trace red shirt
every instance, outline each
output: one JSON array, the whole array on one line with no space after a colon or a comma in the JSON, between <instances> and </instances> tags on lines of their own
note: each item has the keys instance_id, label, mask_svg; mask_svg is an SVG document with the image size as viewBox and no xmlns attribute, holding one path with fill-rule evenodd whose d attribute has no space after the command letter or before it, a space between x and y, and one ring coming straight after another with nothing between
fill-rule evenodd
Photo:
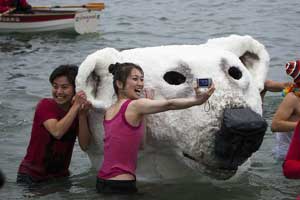
<instances>
[{"instance_id":1,"label":"red shirt","mask_svg":"<svg viewBox=\"0 0 300 200\"><path fill-rule=\"evenodd\" d=\"M144 126L142 122L136 128L128 123L125 118L125 112L127 107L131 100L128 100L122 104L119 112L110 120L104 120L103 122L105 134L104 141L104 160L101 168L98 173L98 177L103 179L107 179L122 174L130 174L135 176L135 174L137 163L137 159L139 147L142 140L144 130Z\"/></svg>"},{"instance_id":2,"label":"red shirt","mask_svg":"<svg viewBox=\"0 0 300 200\"><path fill-rule=\"evenodd\" d=\"M291 143L290 144L289 149L284 162L283 165L283 173L286 178L293 179L300 179L300 123L298 123L294 131L294 132Z\"/></svg>"},{"instance_id":3,"label":"red shirt","mask_svg":"<svg viewBox=\"0 0 300 200\"><path fill-rule=\"evenodd\" d=\"M13 6L14 0L0 0L0 13L4 13L5 12L11 8L15 6L14 4ZM25 8L29 5L26 0L20 0L20 4L21 8Z\"/></svg>"},{"instance_id":4,"label":"red shirt","mask_svg":"<svg viewBox=\"0 0 300 200\"><path fill-rule=\"evenodd\" d=\"M65 135L59 140L54 138L46 129L43 124L46 120L51 119L55 119L60 120L65 116L67 112L61 109L53 99L42 99L38 104L35 113L30 140L26 155L20 164L18 173L28 174L36 181L44 180L48 179L52 177L60 177L69 175L69 170L68 170L70 163L73 149L77 134L78 126L78 119L76 118L71 126Z\"/></svg>"}]
</instances>

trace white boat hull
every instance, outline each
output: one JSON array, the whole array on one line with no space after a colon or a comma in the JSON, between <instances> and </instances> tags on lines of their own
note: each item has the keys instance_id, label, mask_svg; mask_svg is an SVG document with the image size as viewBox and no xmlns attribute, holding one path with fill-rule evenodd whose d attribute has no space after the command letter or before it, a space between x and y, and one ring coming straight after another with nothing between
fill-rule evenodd
<instances>
[{"instance_id":1,"label":"white boat hull","mask_svg":"<svg viewBox=\"0 0 300 200\"><path fill-rule=\"evenodd\" d=\"M63 30L74 29L74 21L73 19L70 19L66 20L58 20L54 22L39 22L25 23L27 24L21 23L17 23L11 24L13 23L0 22L0 32L4 33L15 32L37 32L50 31Z\"/></svg>"},{"instance_id":2,"label":"white boat hull","mask_svg":"<svg viewBox=\"0 0 300 200\"><path fill-rule=\"evenodd\" d=\"M97 32L97 26L100 19L100 15L98 12L85 10L86 11L78 11L62 13L58 12L45 14L39 16L30 14L17 14L2 16L0 18L0 33L21 32L34 32L57 31L64 31L68 30L68 31L72 30L80 34ZM49 19L46 17L49 16Z\"/></svg>"}]
</instances>

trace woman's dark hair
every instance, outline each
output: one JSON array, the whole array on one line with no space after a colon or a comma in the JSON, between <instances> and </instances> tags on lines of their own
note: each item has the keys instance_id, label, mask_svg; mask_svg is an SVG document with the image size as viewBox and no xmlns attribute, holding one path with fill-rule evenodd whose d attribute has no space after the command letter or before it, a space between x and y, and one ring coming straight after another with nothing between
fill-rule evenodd
<instances>
[{"instance_id":1,"label":"woman's dark hair","mask_svg":"<svg viewBox=\"0 0 300 200\"><path fill-rule=\"evenodd\" d=\"M113 85L115 93L118 94L118 88L116 82L117 80L121 82L123 85L124 88L126 84L126 81L131 72L134 68L138 70L144 75L144 73L142 69L139 65L132 63L117 63L109 65L108 71L112 74L113 74Z\"/></svg>"},{"instance_id":2,"label":"woman's dark hair","mask_svg":"<svg viewBox=\"0 0 300 200\"><path fill-rule=\"evenodd\" d=\"M61 65L55 69L51 74L49 78L50 83L53 84L54 81L57 77L66 76L68 80L72 85L75 89L75 79L77 75L78 71L78 66L74 65Z\"/></svg>"}]
</instances>

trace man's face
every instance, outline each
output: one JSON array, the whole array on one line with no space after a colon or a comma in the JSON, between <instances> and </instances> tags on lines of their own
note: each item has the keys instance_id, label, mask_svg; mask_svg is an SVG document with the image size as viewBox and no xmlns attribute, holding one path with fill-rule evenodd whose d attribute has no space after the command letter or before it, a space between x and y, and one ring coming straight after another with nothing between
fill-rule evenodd
<instances>
[{"instance_id":1,"label":"man's face","mask_svg":"<svg viewBox=\"0 0 300 200\"><path fill-rule=\"evenodd\" d=\"M73 86L68 80L66 76L61 76L54 79L52 86L52 95L56 103L60 105L63 105L71 103L73 97L75 92L75 90Z\"/></svg>"}]
</instances>

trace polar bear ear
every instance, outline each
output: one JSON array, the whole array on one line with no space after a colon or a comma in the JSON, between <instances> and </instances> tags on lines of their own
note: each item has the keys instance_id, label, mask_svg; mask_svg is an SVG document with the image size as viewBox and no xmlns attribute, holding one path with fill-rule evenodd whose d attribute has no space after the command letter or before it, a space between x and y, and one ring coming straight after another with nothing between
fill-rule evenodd
<instances>
[{"instance_id":1,"label":"polar bear ear","mask_svg":"<svg viewBox=\"0 0 300 200\"><path fill-rule=\"evenodd\" d=\"M232 36L222 38L210 39L206 44L210 46L216 46L223 49L231 52L237 56L249 71L256 83L259 90L263 90L265 81L267 74L269 66L269 62L270 60L269 55L264 46L256 40L249 36L245 36L231 35Z\"/></svg>"},{"instance_id":2,"label":"polar bear ear","mask_svg":"<svg viewBox=\"0 0 300 200\"><path fill-rule=\"evenodd\" d=\"M113 93L112 84L108 85L103 84L112 82L112 75L108 71L109 64L113 64L120 61L120 52L115 49L111 48L104 48L106 49L99 50L94 53L89 55L82 63L79 68L77 77L76 78L76 91L82 90L86 93L88 100L94 105L92 106L101 110L107 108L110 104L113 97Z\"/></svg>"}]
</instances>

